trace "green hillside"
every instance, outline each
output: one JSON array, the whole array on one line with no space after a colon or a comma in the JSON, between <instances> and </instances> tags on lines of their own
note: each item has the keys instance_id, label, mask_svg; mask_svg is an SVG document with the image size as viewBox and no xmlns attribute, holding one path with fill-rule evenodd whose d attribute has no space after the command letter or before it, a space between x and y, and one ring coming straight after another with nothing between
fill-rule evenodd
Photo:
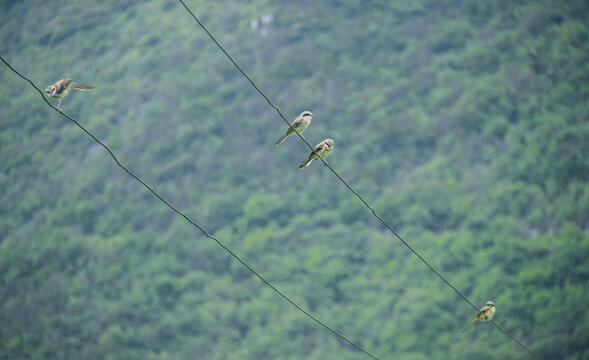
<instances>
[{"instance_id":1,"label":"green hillside","mask_svg":"<svg viewBox=\"0 0 589 360\"><path fill-rule=\"evenodd\" d=\"M585 1L374 0L316 1L215 1L185 0L225 48L290 120L307 109L315 115L304 136L313 145L330 136L336 144L328 161L407 242L477 306L496 301L495 322L547 360L589 359L589 87L589 3ZM319 161L301 171L295 169L310 153L305 144L292 135L277 148L272 145L287 130L284 122L220 51L179 2L147 0L59 1L0 1L0 55L42 88L66 77L96 88L88 92L71 91L62 108L109 146L123 164L218 239L294 301L380 359L534 359L531 355L489 323L478 323L461 333L476 312L414 255ZM71 122L48 107L32 87L0 63L0 359L59 359L340 360L369 358L312 321L271 290L217 244L178 216L115 164L109 154Z\"/></svg>"}]
</instances>

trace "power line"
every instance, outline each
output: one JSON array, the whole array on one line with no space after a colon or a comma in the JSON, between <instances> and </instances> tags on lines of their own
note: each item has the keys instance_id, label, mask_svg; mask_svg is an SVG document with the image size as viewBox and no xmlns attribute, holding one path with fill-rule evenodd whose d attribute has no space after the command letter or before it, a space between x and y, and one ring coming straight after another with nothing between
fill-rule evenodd
<instances>
[{"instance_id":1,"label":"power line","mask_svg":"<svg viewBox=\"0 0 589 360\"><path fill-rule=\"evenodd\" d=\"M432 266L415 250L382 218L375 211L362 196L351 187L321 156L317 156L348 189L357 196L360 201L372 212L373 216L379 220L383 224L415 255L434 273L448 286L453 290L466 302L477 311L480 309L475 305ZM258 92L278 113L285 123L294 130L295 130L277 106L272 103L272 102L236 62L210 32L185 3L183 0L178 0L195 20L233 64ZM542 358L493 321L491 321L496 327L536 358L542 360ZM303 142L317 155L317 153L311 145L300 133L294 131Z\"/></svg>"},{"instance_id":2,"label":"power line","mask_svg":"<svg viewBox=\"0 0 589 360\"><path fill-rule=\"evenodd\" d=\"M167 201L140 178L123 165L120 162L108 146L103 143L84 127L75 119L54 106L48 101L42 91L29 79L15 69L0 55L0 59L15 73L23 79L29 82L39 93L45 102L52 108L73 122L90 137L107 151L115 162L121 168L146 188L161 201L172 210L186 219L191 224L199 230L208 238L213 240L257 277L266 285L296 308L314 321L328 330L360 351L364 353L373 359L377 360L379 359L356 343L350 340L342 334L327 325L311 314L296 303L279 290L243 260L234 252L215 237L207 233L205 229L199 225L189 217L177 209Z\"/></svg>"}]
</instances>

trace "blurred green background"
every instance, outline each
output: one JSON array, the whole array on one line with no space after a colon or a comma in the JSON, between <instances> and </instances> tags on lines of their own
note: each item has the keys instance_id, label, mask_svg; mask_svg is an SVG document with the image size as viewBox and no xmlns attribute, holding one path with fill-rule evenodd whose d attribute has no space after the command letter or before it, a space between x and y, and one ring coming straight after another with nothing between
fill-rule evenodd
<instances>
[{"instance_id":1,"label":"blurred green background","mask_svg":"<svg viewBox=\"0 0 589 360\"><path fill-rule=\"evenodd\" d=\"M335 151L327 160L411 245L479 307L489 300L497 302L496 322L546 359L589 359L589 55L589 2L585 1L375 0L317 1L186 1L202 21L290 120L306 109L316 116L304 135L312 145L329 136L335 139ZM42 88L64 77L96 87L92 92L71 92L62 107L107 144L126 166L218 238L295 301L381 359L531 359L530 355L490 324L480 323L461 333L475 312L380 224L328 169L316 162L302 172L295 169L310 152L295 136L273 148L287 126L211 41L177 1L134 0L74 1L0 1L0 54ZM0 74L0 359L357 359L368 358L311 321L270 290L213 241L206 238L115 165L108 154L72 123L49 108L28 84L2 64Z\"/></svg>"}]
</instances>

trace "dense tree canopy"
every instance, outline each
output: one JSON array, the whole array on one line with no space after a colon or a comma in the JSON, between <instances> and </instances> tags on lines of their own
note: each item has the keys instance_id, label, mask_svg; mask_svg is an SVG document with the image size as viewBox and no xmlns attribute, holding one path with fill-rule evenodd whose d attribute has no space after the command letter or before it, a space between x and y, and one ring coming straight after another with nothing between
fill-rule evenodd
<instances>
[{"instance_id":1,"label":"dense tree canopy","mask_svg":"<svg viewBox=\"0 0 589 360\"><path fill-rule=\"evenodd\" d=\"M495 321L545 359L589 359L589 262L589 6L586 1L421 0L405 1L188 1L190 7L278 107L292 119L305 109L316 115L303 136L313 145L330 136L336 143L328 162L435 268L479 307L491 299L498 305ZM295 168L309 155L309 149L293 135L277 148L272 145L285 132L286 124L225 57L176 0L106 0L97 2L28 0L0 2L0 54L42 88L66 76L96 88L89 92L71 92L62 107L112 149L127 167L230 248L298 304L381 359L531 359L530 355L489 323L480 323L461 333L475 313L375 218L326 167L317 161L301 172ZM0 359L359 359L365 356L315 323L280 298L212 240L208 239L115 165L110 156L75 125L49 108L29 85L2 64L0 110Z\"/></svg>"}]
</instances>

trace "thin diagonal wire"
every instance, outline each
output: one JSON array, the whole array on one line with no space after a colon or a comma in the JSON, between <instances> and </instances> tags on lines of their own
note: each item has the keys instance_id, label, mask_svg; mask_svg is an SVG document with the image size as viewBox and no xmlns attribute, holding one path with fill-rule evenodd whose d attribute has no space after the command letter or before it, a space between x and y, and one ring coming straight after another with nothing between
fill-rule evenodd
<instances>
[{"instance_id":1,"label":"thin diagonal wire","mask_svg":"<svg viewBox=\"0 0 589 360\"><path fill-rule=\"evenodd\" d=\"M543 360L539 355L532 350L530 349L513 336L506 330L495 322L496 321L491 320L490 321L493 325L507 336L509 337L532 355L538 359Z\"/></svg>"},{"instance_id":2,"label":"thin diagonal wire","mask_svg":"<svg viewBox=\"0 0 589 360\"><path fill-rule=\"evenodd\" d=\"M364 353L373 359L377 360L379 359L356 343L350 340L342 334L324 323L304 309L279 290L262 276L230 249L215 237L207 233L205 229L199 225L189 217L177 209L167 201L140 178L119 162L119 161L110 148L103 143L84 127L75 119L54 106L48 101L40 89L29 79L15 69L0 55L0 59L15 73L23 79L29 82L39 93L45 102L52 108L76 124L82 130L107 151L116 163L121 168L146 188L161 201L172 210L186 219L191 224L199 230L208 238L213 240L257 277L266 285L297 309L317 323L328 330L360 351Z\"/></svg>"},{"instance_id":3,"label":"thin diagonal wire","mask_svg":"<svg viewBox=\"0 0 589 360\"><path fill-rule=\"evenodd\" d=\"M351 192L356 195L361 202L372 212L373 216L377 218L384 225L416 256L433 272L448 286L452 289L466 302L474 309L479 311L478 307L476 306L433 267L415 250L383 219L375 211L361 195L356 191L320 156L306 139L298 132L293 127L279 109L253 81L209 31L186 4L183 0L178 0L217 46L266 101L275 109L283 120L313 152ZM542 358L526 346L519 341L505 330L493 322L496 327L536 358L542 360Z\"/></svg>"}]
</instances>

